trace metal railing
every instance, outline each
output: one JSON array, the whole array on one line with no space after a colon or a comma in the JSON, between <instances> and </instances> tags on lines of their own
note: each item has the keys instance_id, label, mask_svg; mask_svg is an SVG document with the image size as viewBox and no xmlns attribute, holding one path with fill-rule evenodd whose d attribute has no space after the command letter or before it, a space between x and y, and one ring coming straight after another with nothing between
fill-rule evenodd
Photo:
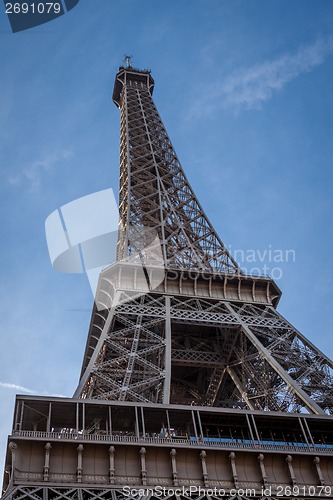
<instances>
[{"instance_id":1,"label":"metal railing","mask_svg":"<svg viewBox=\"0 0 333 500\"><path fill-rule=\"evenodd\" d=\"M54 432L21 430L17 430L12 432L12 437L33 438L51 440L77 440L91 442L117 443L163 445L178 445L192 447L205 447L212 448L237 449L283 451L294 451L325 453L333 451L333 445L317 444L313 445L304 443L272 443L244 440L235 441L210 438L210 439L190 437L178 437L174 436L166 437L153 437L145 435L136 436L136 435L91 433L75 432Z\"/></svg>"}]
</instances>

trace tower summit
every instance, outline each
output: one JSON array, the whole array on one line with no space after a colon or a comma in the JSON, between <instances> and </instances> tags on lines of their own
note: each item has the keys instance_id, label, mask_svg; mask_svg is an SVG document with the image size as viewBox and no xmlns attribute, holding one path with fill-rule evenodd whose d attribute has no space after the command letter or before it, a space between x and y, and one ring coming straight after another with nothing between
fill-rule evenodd
<instances>
[{"instance_id":1,"label":"tower summit","mask_svg":"<svg viewBox=\"0 0 333 500\"><path fill-rule=\"evenodd\" d=\"M119 230L116 262L101 272L78 386L73 399L17 396L12 434L9 438L4 481L4 499L135 499L138 491L147 488L146 497L197 499L216 497L258 499L296 496L320 498L323 490L327 498L333 498L333 392L332 385L333 363L276 311L281 292L271 278L245 275L221 241L198 201L184 173L152 98L154 81L149 71L134 69L128 57L125 67L120 67L115 80L113 100L121 112L120 145Z\"/></svg>"},{"instance_id":2,"label":"tower summit","mask_svg":"<svg viewBox=\"0 0 333 500\"><path fill-rule=\"evenodd\" d=\"M121 67L116 76L113 94L113 101L120 109L121 115L119 212L124 229L123 236L119 241L118 258L122 258L130 252L127 242L128 232L130 225L150 227L156 231L161 242L163 258L167 267L174 267L182 269L193 269L232 274L241 272L240 268L225 248L202 209L184 173L152 98L154 83L149 71L143 71Z\"/></svg>"}]
</instances>

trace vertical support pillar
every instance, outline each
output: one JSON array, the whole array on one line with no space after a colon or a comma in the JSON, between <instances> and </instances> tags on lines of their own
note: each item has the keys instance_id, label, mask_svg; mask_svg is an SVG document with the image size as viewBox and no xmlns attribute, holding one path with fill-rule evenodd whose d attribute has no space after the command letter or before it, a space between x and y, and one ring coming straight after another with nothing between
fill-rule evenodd
<instances>
[{"instance_id":1,"label":"vertical support pillar","mask_svg":"<svg viewBox=\"0 0 333 500\"><path fill-rule=\"evenodd\" d=\"M202 469L204 486L207 487L208 487L208 476L206 460L206 455L207 457L206 451L202 450L200 454Z\"/></svg>"},{"instance_id":2,"label":"vertical support pillar","mask_svg":"<svg viewBox=\"0 0 333 500\"><path fill-rule=\"evenodd\" d=\"M308 433L308 438L309 436L312 446L314 447L315 445L310 429L308 425L307 420L306 418L303 418L304 425Z\"/></svg>"},{"instance_id":3,"label":"vertical support pillar","mask_svg":"<svg viewBox=\"0 0 333 500\"><path fill-rule=\"evenodd\" d=\"M261 441L259 435L255 420L254 416L252 413L250 416L253 426L255 433L257 439L259 444L260 444Z\"/></svg>"},{"instance_id":4,"label":"vertical support pillar","mask_svg":"<svg viewBox=\"0 0 333 500\"><path fill-rule=\"evenodd\" d=\"M248 427L253 444L255 440L254 437L248 414L245 415Z\"/></svg>"},{"instance_id":5,"label":"vertical support pillar","mask_svg":"<svg viewBox=\"0 0 333 500\"><path fill-rule=\"evenodd\" d=\"M267 476L265 468L264 459L264 455L260 453L258 456L258 459L261 472L263 483L265 485L267 485Z\"/></svg>"},{"instance_id":6,"label":"vertical support pillar","mask_svg":"<svg viewBox=\"0 0 333 500\"><path fill-rule=\"evenodd\" d=\"M110 405L108 409L109 425L109 433L111 437L112 435L112 418L111 407Z\"/></svg>"},{"instance_id":7,"label":"vertical support pillar","mask_svg":"<svg viewBox=\"0 0 333 500\"><path fill-rule=\"evenodd\" d=\"M21 408L21 412L19 426L19 430L22 430L23 419L24 411L24 401L22 401Z\"/></svg>"},{"instance_id":8,"label":"vertical support pillar","mask_svg":"<svg viewBox=\"0 0 333 500\"><path fill-rule=\"evenodd\" d=\"M83 462L83 454L84 448L82 444L81 444L77 447L78 457L77 476L77 482L80 483L82 482L82 478Z\"/></svg>"},{"instance_id":9,"label":"vertical support pillar","mask_svg":"<svg viewBox=\"0 0 333 500\"><path fill-rule=\"evenodd\" d=\"M177 468L176 459L176 455L177 453L175 449L173 448L170 453L171 458L172 472L173 485L176 486L178 486L179 485Z\"/></svg>"},{"instance_id":10,"label":"vertical support pillar","mask_svg":"<svg viewBox=\"0 0 333 500\"><path fill-rule=\"evenodd\" d=\"M145 423L144 414L144 410L142 406L140 408L141 416L142 428L143 436L144 440L146 438Z\"/></svg>"},{"instance_id":11,"label":"vertical support pillar","mask_svg":"<svg viewBox=\"0 0 333 500\"><path fill-rule=\"evenodd\" d=\"M322 473L320 463L320 458L316 456L313 461L313 462L315 466L318 478L321 486L324 486L325 484L325 482Z\"/></svg>"},{"instance_id":12,"label":"vertical support pillar","mask_svg":"<svg viewBox=\"0 0 333 500\"><path fill-rule=\"evenodd\" d=\"M138 413L136 405L134 408L135 414L135 433L137 438L139 438L139 434L140 430L139 431L139 426Z\"/></svg>"},{"instance_id":13,"label":"vertical support pillar","mask_svg":"<svg viewBox=\"0 0 333 500\"><path fill-rule=\"evenodd\" d=\"M296 485L296 479L293 468L292 463L292 457L293 456L289 455L286 457L286 461L288 468L290 476L291 482L293 486Z\"/></svg>"},{"instance_id":14,"label":"vertical support pillar","mask_svg":"<svg viewBox=\"0 0 333 500\"><path fill-rule=\"evenodd\" d=\"M308 447L309 445L309 443L308 438L303 425L302 422L302 420L299 416L298 419L301 429L303 436L307 445Z\"/></svg>"},{"instance_id":15,"label":"vertical support pillar","mask_svg":"<svg viewBox=\"0 0 333 500\"><path fill-rule=\"evenodd\" d=\"M167 437L171 438L171 428L170 423L169 414L168 410L166 410L166 414L167 426Z\"/></svg>"},{"instance_id":16,"label":"vertical support pillar","mask_svg":"<svg viewBox=\"0 0 333 500\"><path fill-rule=\"evenodd\" d=\"M10 442L9 447L9 448L11 452L11 457L12 459L11 466L10 483L8 484L13 485L15 473L16 462L16 458L17 444L14 442Z\"/></svg>"},{"instance_id":17,"label":"vertical support pillar","mask_svg":"<svg viewBox=\"0 0 333 500\"><path fill-rule=\"evenodd\" d=\"M165 325L165 357L164 355L165 363L165 374L164 379L163 400L163 404L170 404L170 396L171 374L171 311L170 313L171 307L171 300L169 296L165 296L165 308L166 312Z\"/></svg>"},{"instance_id":18,"label":"vertical support pillar","mask_svg":"<svg viewBox=\"0 0 333 500\"><path fill-rule=\"evenodd\" d=\"M236 467L236 457L234 452L231 452L229 456L230 461L231 465L232 472L235 489L239 487L237 470Z\"/></svg>"},{"instance_id":19,"label":"vertical support pillar","mask_svg":"<svg viewBox=\"0 0 333 500\"><path fill-rule=\"evenodd\" d=\"M47 422L46 431L49 432L50 432L51 428L51 418L52 408L52 404L50 401L49 405L49 409L48 413Z\"/></svg>"},{"instance_id":20,"label":"vertical support pillar","mask_svg":"<svg viewBox=\"0 0 333 500\"><path fill-rule=\"evenodd\" d=\"M197 419L199 426L200 437L201 437L203 443L204 437L204 436L201 420L199 411L198 410L196 411L197 415Z\"/></svg>"},{"instance_id":21,"label":"vertical support pillar","mask_svg":"<svg viewBox=\"0 0 333 500\"><path fill-rule=\"evenodd\" d=\"M142 485L147 485L147 479L146 460L145 456L146 454L146 449L143 447L142 447L139 452L140 453L141 467L141 477Z\"/></svg>"},{"instance_id":22,"label":"vertical support pillar","mask_svg":"<svg viewBox=\"0 0 333 500\"><path fill-rule=\"evenodd\" d=\"M76 406L76 434L78 434L79 430L79 404L77 401Z\"/></svg>"},{"instance_id":23,"label":"vertical support pillar","mask_svg":"<svg viewBox=\"0 0 333 500\"><path fill-rule=\"evenodd\" d=\"M194 431L197 442L198 442L198 436L196 423L195 419L195 415L193 410L191 410L192 419Z\"/></svg>"},{"instance_id":24,"label":"vertical support pillar","mask_svg":"<svg viewBox=\"0 0 333 500\"><path fill-rule=\"evenodd\" d=\"M50 451L52 447L50 443L47 443L45 446L45 457L44 461L43 478L44 481L48 481L49 479L50 460Z\"/></svg>"},{"instance_id":25,"label":"vertical support pillar","mask_svg":"<svg viewBox=\"0 0 333 500\"><path fill-rule=\"evenodd\" d=\"M109 450L109 480L110 484L114 484L115 482L115 457L114 459L115 452L115 448L114 446L110 446Z\"/></svg>"},{"instance_id":26,"label":"vertical support pillar","mask_svg":"<svg viewBox=\"0 0 333 500\"><path fill-rule=\"evenodd\" d=\"M86 407L85 402L83 402L82 405L82 429L84 435L85 433L85 423Z\"/></svg>"},{"instance_id":27,"label":"vertical support pillar","mask_svg":"<svg viewBox=\"0 0 333 500\"><path fill-rule=\"evenodd\" d=\"M20 430L18 421L19 421L20 406L21 407L19 400L16 404L15 409L14 426L14 430L16 431Z\"/></svg>"}]
</instances>

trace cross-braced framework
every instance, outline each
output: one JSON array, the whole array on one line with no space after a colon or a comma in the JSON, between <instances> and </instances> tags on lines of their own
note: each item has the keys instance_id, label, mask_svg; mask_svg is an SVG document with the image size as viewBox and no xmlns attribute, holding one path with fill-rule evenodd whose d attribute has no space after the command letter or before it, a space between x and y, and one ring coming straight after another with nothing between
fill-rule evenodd
<instances>
[{"instance_id":1,"label":"cross-braced framework","mask_svg":"<svg viewBox=\"0 0 333 500\"><path fill-rule=\"evenodd\" d=\"M332 449L333 363L275 310L282 293L271 278L245 275L218 237L191 189L152 99L154 83L149 71L133 70L127 57L127 68L121 67L116 76L113 99L121 111L119 222L117 262L101 271L79 384L73 399L17 396L13 432L9 439L4 482L4 500L134 500L138 498L170 500L275 500L279 498L333 498Z\"/></svg>"},{"instance_id":2,"label":"cross-braced framework","mask_svg":"<svg viewBox=\"0 0 333 500\"><path fill-rule=\"evenodd\" d=\"M152 98L153 81L149 73L130 70L121 70L117 76L117 82L122 88L120 95L114 92L114 100L121 108L120 151L120 179L119 208L121 227L118 249L118 260L139 250L130 246L129 239L130 226L155 228L161 242L163 257L166 266L228 273L240 273L240 269L219 238L201 207L184 173Z\"/></svg>"},{"instance_id":3,"label":"cross-braced framework","mask_svg":"<svg viewBox=\"0 0 333 500\"><path fill-rule=\"evenodd\" d=\"M101 349L81 394L88 398L216 406L228 408L240 408L294 412L306 411L316 413L330 412L333 408L333 363L270 306L247 304L232 304L227 302L191 297L164 296L151 293L137 298L130 297L123 292L118 306L109 313L109 325L100 338Z\"/></svg>"},{"instance_id":4,"label":"cross-braced framework","mask_svg":"<svg viewBox=\"0 0 333 500\"><path fill-rule=\"evenodd\" d=\"M184 493L179 493L179 488L174 488L175 494L171 493L171 487L169 493L164 495L158 490L154 493L153 491L144 494L145 488L138 489L132 488L133 493L121 490L116 490L92 488L62 488L56 487L52 488L34 487L17 487L12 493L12 495L7 497L6 500L137 500L141 490L141 497L145 498L145 500L219 500L222 498L217 494L211 494L214 490L208 490L208 494L193 495ZM270 496L256 495L252 496L240 495L228 495L223 495L223 499L228 500L279 500L282 496ZM313 500L316 496L306 497L302 496L302 500Z\"/></svg>"},{"instance_id":5,"label":"cross-braced framework","mask_svg":"<svg viewBox=\"0 0 333 500\"><path fill-rule=\"evenodd\" d=\"M117 75L113 99L121 111L120 178L120 227L118 243L118 259L138 255L142 259L145 249L140 238L140 228L148 227L158 233L166 269L174 269L175 281L182 282L177 289L167 293L154 293L153 289L141 296L124 290L120 279L115 286L108 308L92 317L92 332L88 338L87 352L91 354L85 360L80 383L75 395L90 398L200 405L292 412L308 411L314 413L332 412L333 406L333 363L275 311L271 294L272 279L262 283L267 291L266 298L241 291L244 276L214 231L197 200L184 174L152 99L153 81L148 71L121 69ZM194 274L191 297L184 297L183 273L187 267ZM238 283L218 282L217 276L238 276ZM209 297L203 299L203 281L211 279L209 288ZM145 259L145 276L149 284L149 259ZM102 276L100 291L103 281L113 281L107 271ZM237 294L232 296L229 290L237 287ZM253 278L252 291L259 285ZM133 238L133 226L138 236Z\"/></svg>"}]
</instances>

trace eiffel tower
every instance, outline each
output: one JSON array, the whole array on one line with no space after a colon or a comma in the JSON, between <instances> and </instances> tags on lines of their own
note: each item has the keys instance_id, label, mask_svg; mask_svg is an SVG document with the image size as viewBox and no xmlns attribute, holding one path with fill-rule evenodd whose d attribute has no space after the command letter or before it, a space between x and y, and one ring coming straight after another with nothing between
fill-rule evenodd
<instances>
[{"instance_id":1,"label":"eiffel tower","mask_svg":"<svg viewBox=\"0 0 333 500\"><path fill-rule=\"evenodd\" d=\"M150 71L132 68L129 57L115 77L113 100L121 112L120 151L119 225L116 262L101 271L90 325L79 384L73 398L17 396L12 431L8 441L2 499L59 499L133 500L139 497L189 500L200 499L333 498L333 363L275 310L282 294L273 279L244 274L218 236L198 201L184 173L152 98L154 83Z\"/></svg>"}]
</instances>

